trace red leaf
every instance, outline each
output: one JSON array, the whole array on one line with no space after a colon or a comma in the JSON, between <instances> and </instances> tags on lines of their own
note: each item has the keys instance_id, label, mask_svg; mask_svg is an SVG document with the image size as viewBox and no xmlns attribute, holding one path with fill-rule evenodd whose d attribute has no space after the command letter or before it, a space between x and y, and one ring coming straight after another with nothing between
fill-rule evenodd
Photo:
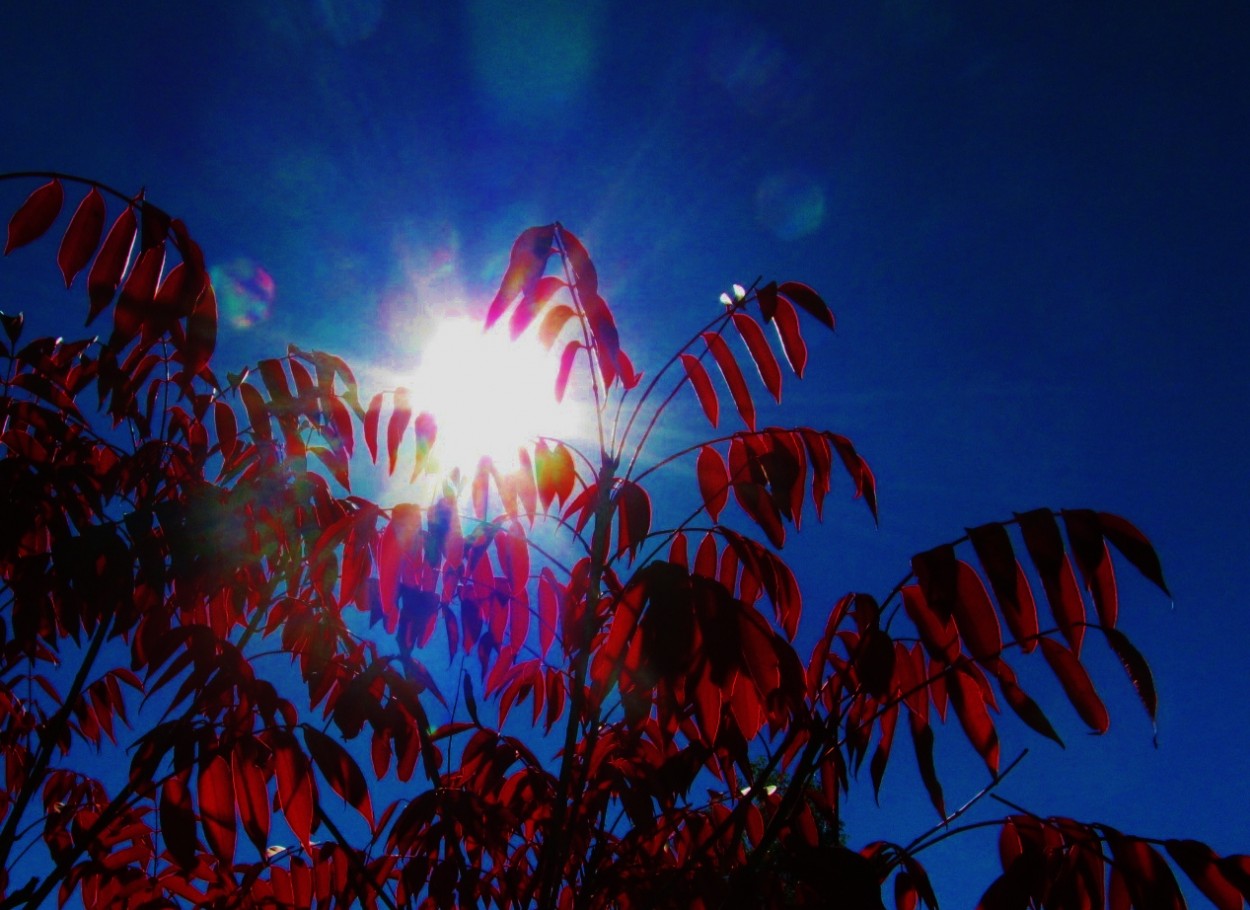
<instances>
[{"instance_id":1,"label":"red leaf","mask_svg":"<svg viewBox=\"0 0 1250 910\"><path fill-rule=\"evenodd\" d=\"M383 400L383 393L379 392L372 397L365 414L363 422L363 430L366 444L373 462L377 463L380 417Z\"/></svg>"},{"instance_id":2,"label":"red leaf","mask_svg":"<svg viewBox=\"0 0 1250 910\"><path fill-rule=\"evenodd\" d=\"M558 622L559 586L550 567L544 567L540 572L538 588L539 614L539 657L544 657L554 642L556 627Z\"/></svg>"},{"instance_id":3,"label":"red leaf","mask_svg":"<svg viewBox=\"0 0 1250 910\"><path fill-rule=\"evenodd\" d=\"M1155 584L1171 598L1170 592L1163 578L1161 566L1158 557L1146 536L1127 520L1109 513L1099 512L1098 517L1103 534L1138 571Z\"/></svg>"},{"instance_id":4,"label":"red leaf","mask_svg":"<svg viewBox=\"0 0 1250 910\"><path fill-rule=\"evenodd\" d=\"M701 334L729 387L739 413L749 430L755 431L755 409L742 373L733 355L722 337L717 333L705 332Z\"/></svg>"},{"instance_id":5,"label":"red leaf","mask_svg":"<svg viewBox=\"0 0 1250 910\"><path fill-rule=\"evenodd\" d=\"M184 870L194 868L197 861L198 841L195 828L195 816L192 806L192 796L189 788L190 768L170 775L161 786L159 817L161 832L165 845L176 864Z\"/></svg>"},{"instance_id":6,"label":"red leaf","mask_svg":"<svg viewBox=\"0 0 1250 910\"><path fill-rule=\"evenodd\" d=\"M165 248L162 244L142 252L123 286L114 311L114 331L111 344L123 346L148 327L152 320L155 295L165 258ZM153 330L162 329L166 326L152 325Z\"/></svg>"},{"instance_id":7,"label":"red leaf","mask_svg":"<svg viewBox=\"0 0 1250 910\"><path fill-rule=\"evenodd\" d=\"M1160 854L1149 844L1139 838L1125 837L1107 828L1106 839L1111 851L1115 866L1120 875L1136 910L1184 910L1185 904L1174 876Z\"/></svg>"},{"instance_id":8,"label":"red leaf","mask_svg":"<svg viewBox=\"0 0 1250 910\"><path fill-rule=\"evenodd\" d=\"M718 426L719 408L718 401L709 376L700 361L692 355L681 353L680 358L684 368L706 416L713 427Z\"/></svg>"},{"instance_id":9,"label":"red leaf","mask_svg":"<svg viewBox=\"0 0 1250 910\"><path fill-rule=\"evenodd\" d=\"M45 233L55 221L61 210L64 196L63 189L59 180L53 179L32 192L13 215L9 222L4 254L32 242Z\"/></svg>"},{"instance_id":10,"label":"red leaf","mask_svg":"<svg viewBox=\"0 0 1250 910\"><path fill-rule=\"evenodd\" d=\"M354 759L333 739L312 727L303 725L305 743L314 762L334 791L361 814L372 827L374 820L369 792L364 777Z\"/></svg>"},{"instance_id":11,"label":"red leaf","mask_svg":"<svg viewBox=\"0 0 1250 910\"><path fill-rule=\"evenodd\" d=\"M947 689L951 703L970 742L985 762L991 773L996 776L999 768L999 743L995 728L987 708L979 683L961 666L957 665L947 676Z\"/></svg>"},{"instance_id":12,"label":"red leaf","mask_svg":"<svg viewBox=\"0 0 1250 910\"><path fill-rule=\"evenodd\" d=\"M484 328L489 329L504 313L519 294L530 292L541 276L551 252L555 225L528 228L515 240L510 256L510 260L499 289L488 310Z\"/></svg>"},{"instance_id":13,"label":"red leaf","mask_svg":"<svg viewBox=\"0 0 1250 910\"><path fill-rule=\"evenodd\" d=\"M1035 731L1053 740L1063 748L1064 744L1045 715L1035 701L1023 691L1018 684L1014 671L1004 662L1000 662L994 671L1005 699L1016 715Z\"/></svg>"},{"instance_id":14,"label":"red leaf","mask_svg":"<svg viewBox=\"0 0 1250 910\"><path fill-rule=\"evenodd\" d=\"M1063 635L1071 645L1074 654L1079 655L1084 633L1085 612L1084 604L1053 513L1047 509L1040 509L1016 515L1030 556L1041 578L1052 613Z\"/></svg>"},{"instance_id":15,"label":"red leaf","mask_svg":"<svg viewBox=\"0 0 1250 910\"><path fill-rule=\"evenodd\" d=\"M961 648L960 639L953 620L947 619L943 620L928 603L919 585L906 585L901 589L905 610L912 622L916 627L926 651L935 658L946 663L953 663L958 660Z\"/></svg>"},{"instance_id":16,"label":"red leaf","mask_svg":"<svg viewBox=\"0 0 1250 910\"><path fill-rule=\"evenodd\" d=\"M1114 627L1117 621L1118 609L1116 581L1110 554L1102 535L1100 523L1096 513L1090 510L1063 510L1061 514L1067 533L1071 549L1086 588L1092 595L1101 624L1105 627Z\"/></svg>"},{"instance_id":17,"label":"red leaf","mask_svg":"<svg viewBox=\"0 0 1250 910\"><path fill-rule=\"evenodd\" d=\"M714 449L709 446L702 446L697 461L697 472L699 488L706 509L713 522L717 521L728 499L729 483L729 476L721 455Z\"/></svg>"},{"instance_id":18,"label":"red leaf","mask_svg":"<svg viewBox=\"0 0 1250 910\"><path fill-rule=\"evenodd\" d=\"M217 400L214 404L214 419L216 435L220 445L222 457L228 462L237 445L237 422L232 408L223 401Z\"/></svg>"},{"instance_id":19,"label":"red leaf","mask_svg":"<svg viewBox=\"0 0 1250 910\"><path fill-rule=\"evenodd\" d=\"M137 231L137 220L133 207L127 206L114 222L88 274L87 284L90 301L88 324L110 303L123 275L131 253Z\"/></svg>"},{"instance_id":20,"label":"red leaf","mask_svg":"<svg viewBox=\"0 0 1250 910\"><path fill-rule=\"evenodd\" d=\"M206 283L202 292L194 304L187 323L186 336L183 359L188 373L195 376L207 365L215 349L218 323L218 310L215 292L211 284Z\"/></svg>"},{"instance_id":21,"label":"red leaf","mask_svg":"<svg viewBox=\"0 0 1250 910\"><path fill-rule=\"evenodd\" d=\"M651 520L651 506L650 497L642 487L630 481L622 481L616 495L616 505L618 517L618 536L617 555L629 549L631 561L635 556L650 530Z\"/></svg>"},{"instance_id":22,"label":"red leaf","mask_svg":"<svg viewBox=\"0 0 1250 910\"><path fill-rule=\"evenodd\" d=\"M759 326L751 316L742 312L735 312L732 317L735 327L746 344L765 386L777 402L781 402L782 376L778 363Z\"/></svg>"},{"instance_id":23,"label":"red leaf","mask_svg":"<svg viewBox=\"0 0 1250 910\"><path fill-rule=\"evenodd\" d=\"M71 285L74 278L89 262L101 239L106 212L103 198L97 189L93 187L79 204L64 234L58 251L57 260L67 288Z\"/></svg>"},{"instance_id":24,"label":"red leaf","mask_svg":"<svg viewBox=\"0 0 1250 910\"><path fill-rule=\"evenodd\" d=\"M1145 659L1124 634L1117 629L1105 628L1103 630L1111 647L1124 667L1148 714L1152 721L1156 720L1157 708L1157 694L1150 668Z\"/></svg>"},{"instance_id":25,"label":"red leaf","mask_svg":"<svg viewBox=\"0 0 1250 910\"><path fill-rule=\"evenodd\" d=\"M1010 631L1026 654L1036 649L1036 637L1039 631L1037 611L1033 596L1022 568L1015 557L1010 538L1005 527L999 523L992 523L968 530L968 535L997 600L1001 612Z\"/></svg>"},{"instance_id":26,"label":"red leaf","mask_svg":"<svg viewBox=\"0 0 1250 910\"><path fill-rule=\"evenodd\" d=\"M388 422L387 433L388 474L393 474L396 466L399 447L412 419L412 410L410 406L407 389L401 387L396 389L393 395L393 409Z\"/></svg>"},{"instance_id":27,"label":"red leaf","mask_svg":"<svg viewBox=\"0 0 1250 910\"><path fill-rule=\"evenodd\" d=\"M874 475L866 462L854 448L850 440L837 434L827 433L825 434L836 450L855 486L855 497L863 497L875 521L879 519Z\"/></svg>"},{"instance_id":28,"label":"red leaf","mask_svg":"<svg viewBox=\"0 0 1250 910\"><path fill-rule=\"evenodd\" d=\"M831 330L835 327L834 316L824 300L810 287L802 283L789 281L781 283L776 289L778 293L802 308Z\"/></svg>"},{"instance_id":29,"label":"red leaf","mask_svg":"<svg viewBox=\"0 0 1250 910\"><path fill-rule=\"evenodd\" d=\"M977 661L988 667L997 665L1002 649L1001 631L996 614L980 579L971 566L961 560L957 564L957 588L958 596L955 603L954 617L961 636L968 645L970 654Z\"/></svg>"},{"instance_id":30,"label":"red leaf","mask_svg":"<svg viewBox=\"0 0 1250 910\"><path fill-rule=\"evenodd\" d=\"M270 425L269 411L259 391L247 382L239 384L238 390L248 416L251 430L255 437L264 440L272 439L272 429Z\"/></svg>"},{"instance_id":31,"label":"red leaf","mask_svg":"<svg viewBox=\"0 0 1250 910\"><path fill-rule=\"evenodd\" d=\"M946 818L943 794L936 772L934 761L934 734L927 720L914 713L909 712L909 724L921 777L932 803L942 818Z\"/></svg>"},{"instance_id":32,"label":"red leaf","mask_svg":"<svg viewBox=\"0 0 1250 910\"><path fill-rule=\"evenodd\" d=\"M1242 910L1243 900L1241 893L1224 875L1220 866L1220 857L1207 845L1194 840L1170 840L1164 844L1168 854L1210 901L1220 910Z\"/></svg>"},{"instance_id":33,"label":"red leaf","mask_svg":"<svg viewBox=\"0 0 1250 910\"><path fill-rule=\"evenodd\" d=\"M1105 733L1109 727L1109 716L1105 706L1099 697L1087 672L1073 651L1050 638L1041 638L1040 643L1042 653L1061 684L1068 698L1084 722L1098 733Z\"/></svg>"},{"instance_id":34,"label":"red leaf","mask_svg":"<svg viewBox=\"0 0 1250 910\"><path fill-rule=\"evenodd\" d=\"M234 789L238 802L239 815L248 838L262 854L267 846L270 823L270 803L264 769L255 760L255 741L244 739L237 744L231 756Z\"/></svg>"},{"instance_id":35,"label":"red leaf","mask_svg":"<svg viewBox=\"0 0 1250 910\"><path fill-rule=\"evenodd\" d=\"M569 306L561 304L550 309L544 317L538 329L538 338L540 342L546 349L550 349L567 323L575 314L574 310Z\"/></svg>"},{"instance_id":36,"label":"red leaf","mask_svg":"<svg viewBox=\"0 0 1250 910\"><path fill-rule=\"evenodd\" d=\"M220 860L228 865L233 862L236 832L235 797L230 764L222 755L218 754L201 763L198 781L198 791L201 821L208 846Z\"/></svg>"},{"instance_id":37,"label":"red leaf","mask_svg":"<svg viewBox=\"0 0 1250 910\"><path fill-rule=\"evenodd\" d=\"M784 298L779 297L772 321L777 331L788 362L797 376L802 378L807 362L807 348L801 334L797 315L792 304Z\"/></svg>"},{"instance_id":38,"label":"red leaf","mask_svg":"<svg viewBox=\"0 0 1250 910\"><path fill-rule=\"evenodd\" d=\"M580 341L569 341L562 353L554 388L557 402L562 402L564 397L578 350L584 347Z\"/></svg>"},{"instance_id":39,"label":"red leaf","mask_svg":"<svg viewBox=\"0 0 1250 910\"><path fill-rule=\"evenodd\" d=\"M597 272L584 246L578 238L561 225L557 224L558 233L558 242L565 252L579 295L597 295Z\"/></svg>"},{"instance_id":40,"label":"red leaf","mask_svg":"<svg viewBox=\"0 0 1250 910\"><path fill-rule=\"evenodd\" d=\"M311 848L310 839L313 828L316 802L313 780L306 755L299 747L297 740L287 730L271 730L266 733L275 755L275 773L278 804L289 827L306 850Z\"/></svg>"}]
</instances>

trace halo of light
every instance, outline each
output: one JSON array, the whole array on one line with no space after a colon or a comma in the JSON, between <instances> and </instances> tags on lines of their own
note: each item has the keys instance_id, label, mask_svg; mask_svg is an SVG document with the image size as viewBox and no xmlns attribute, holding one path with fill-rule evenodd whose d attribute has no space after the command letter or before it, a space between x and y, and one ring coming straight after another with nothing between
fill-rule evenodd
<instances>
[{"instance_id":1,"label":"halo of light","mask_svg":"<svg viewBox=\"0 0 1250 910\"><path fill-rule=\"evenodd\" d=\"M762 180L755 194L756 216L760 223L781 240L796 240L815 232L823 223L825 211L825 196L823 188L811 177L797 172L784 172L768 175Z\"/></svg>"},{"instance_id":2,"label":"halo of light","mask_svg":"<svg viewBox=\"0 0 1250 910\"><path fill-rule=\"evenodd\" d=\"M276 286L273 278L265 269L251 259L240 257L221 265L210 268L210 278L217 296L219 309L225 322L235 328L242 330L253 327L267 320L276 296Z\"/></svg>"}]
</instances>

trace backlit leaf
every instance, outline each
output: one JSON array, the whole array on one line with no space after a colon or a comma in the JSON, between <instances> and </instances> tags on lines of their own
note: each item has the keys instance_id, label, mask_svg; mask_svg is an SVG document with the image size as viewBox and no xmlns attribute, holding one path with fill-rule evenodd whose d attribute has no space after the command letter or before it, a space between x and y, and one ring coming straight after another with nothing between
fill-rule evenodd
<instances>
[{"instance_id":1,"label":"backlit leaf","mask_svg":"<svg viewBox=\"0 0 1250 910\"><path fill-rule=\"evenodd\" d=\"M303 724L302 729L309 753L317 767L335 792L362 815L372 827L374 820L369 792L364 777L354 759L334 740L317 729Z\"/></svg>"},{"instance_id":2,"label":"backlit leaf","mask_svg":"<svg viewBox=\"0 0 1250 910\"><path fill-rule=\"evenodd\" d=\"M510 256L510 261L497 292L488 310L485 321L485 328L489 329L506 311L519 294L530 292L539 280L551 253L555 226L547 225L528 228L515 240Z\"/></svg>"},{"instance_id":3,"label":"backlit leaf","mask_svg":"<svg viewBox=\"0 0 1250 910\"><path fill-rule=\"evenodd\" d=\"M1109 513L1099 512L1098 517L1103 534L1120 552L1131 563L1148 579L1154 583L1171 598L1171 594L1164 580L1160 563L1153 547L1143 533L1125 519Z\"/></svg>"},{"instance_id":4,"label":"backlit leaf","mask_svg":"<svg viewBox=\"0 0 1250 910\"><path fill-rule=\"evenodd\" d=\"M1084 604L1053 513L1046 508L1015 515L1025 539L1027 549L1041 579L1054 617L1060 630L1071 646L1074 654L1079 655L1084 634L1085 611Z\"/></svg>"},{"instance_id":5,"label":"backlit leaf","mask_svg":"<svg viewBox=\"0 0 1250 910\"><path fill-rule=\"evenodd\" d=\"M788 362L797 376L802 379L806 366L808 354L806 344L802 337L796 312L792 304L784 298L778 298L772 322L776 329Z\"/></svg>"},{"instance_id":6,"label":"backlit leaf","mask_svg":"<svg viewBox=\"0 0 1250 910\"><path fill-rule=\"evenodd\" d=\"M216 754L201 761L198 783L198 797L201 822L208 846L217 857L226 864L233 862L236 834L235 795L230 764L222 754Z\"/></svg>"},{"instance_id":7,"label":"backlit leaf","mask_svg":"<svg viewBox=\"0 0 1250 910\"><path fill-rule=\"evenodd\" d=\"M681 354L680 358L684 368L704 412L713 427L718 426L719 410L719 404L709 376L699 360L691 354Z\"/></svg>"},{"instance_id":8,"label":"backlit leaf","mask_svg":"<svg viewBox=\"0 0 1250 910\"><path fill-rule=\"evenodd\" d=\"M780 284L776 289L778 293L803 309L813 316L820 322L832 330L835 326L833 314L825 302L811 287L798 282L788 281Z\"/></svg>"},{"instance_id":9,"label":"backlit leaf","mask_svg":"<svg viewBox=\"0 0 1250 910\"><path fill-rule=\"evenodd\" d=\"M751 316L742 312L735 312L732 317L733 322L749 351L765 386L777 402L781 402L782 377L779 365L759 326Z\"/></svg>"},{"instance_id":10,"label":"backlit leaf","mask_svg":"<svg viewBox=\"0 0 1250 910\"><path fill-rule=\"evenodd\" d=\"M700 492L709 515L714 522L718 520L720 514L728 500L729 476L722 457L717 451L709 446L702 446L697 459L697 476Z\"/></svg>"},{"instance_id":11,"label":"backlit leaf","mask_svg":"<svg viewBox=\"0 0 1250 910\"><path fill-rule=\"evenodd\" d=\"M1109 727L1109 715L1105 706L1099 697L1087 672L1073 651L1050 638L1041 638L1040 645L1042 653L1061 684L1068 699L1076 709L1078 714L1089 727L1099 733L1105 733Z\"/></svg>"},{"instance_id":12,"label":"backlit leaf","mask_svg":"<svg viewBox=\"0 0 1250 910\"><path fill-rule=\"evenodd\" d=\"M1111 647L1124 667L1148 714L1152 721L1156 720L1157 708L1157 694L1151 671L1144 657L1122 632L1116 629L1104 627L1103 631Z\"/></svg>"},{"instance_id":13,"label":"backlit leaf","mask_svg":"<svg viewBox=\"0 0 1250 910\"><path fill-rule=\"evenodd\" d=\"M137 232L137 220L133 207L127 206L113 223L88 274L87 285L90 302L88 324L111 302L127 266Z\"/></svg>"},{"instance_id":14,"label":"backlit leaf","mask_svg":"<svg viewBox=\"0 0 1250 910\"><path fill-rule=\"evenodd\" d=\"M63 189L59 180L53 179L32 192L13 215L9 222L4 254L32 242L45 233L55 221L60 212L64 197Z\"/></svg>"},{"instance_id":15,"label":"backlit leaf","mask_svg":"<svg viewBox=\"0 0 1250 910\"><path fill-rule=\"evenodd\" d=\"M57 255L57 261L68 289L75 277L90 261L101 239L106 212L104 200L98 189L93 187L79 204L63 236Z\"/></svg>"},{"instance_id":16,"label":"backlit leaf","mask_svg":"<svg viewBox=\"0 0 1250 910\"><path fill-rule=\"evenodd\" d=\"M702 336L728 385L738 411L749 430L755 431L755 408L744 379L736 360L722 337L718 334L706 331Z\"/></svg>"},{"instance_id":17,"label":"backlit leaf","mask_svg":"<svg viewBox=\"0 0 1250 910\"><path fill-rule=\"evenodd\" d=\"M967 530L970 540L992 589L1008 628L1025 653L1032 652L1036 647L1036 637L1039 631L1037 611L1030 587L1015 554L1006 528L1001 523L991 523Z\"/></svg>"},{"instance_id":18,"label":"backlit leaf","mask_svg":"<svg viewBox=\"0 0 1250 910\"><path fill-rule=\"evenodd\" d=\"M398 451L409 424L412 419L412 409L409 403L408 391L404 388L397 388L393 394L393 404L391 416L388 421L387 432L388 474L393 474L397 463Z\"/></svg>"}]
</instances>

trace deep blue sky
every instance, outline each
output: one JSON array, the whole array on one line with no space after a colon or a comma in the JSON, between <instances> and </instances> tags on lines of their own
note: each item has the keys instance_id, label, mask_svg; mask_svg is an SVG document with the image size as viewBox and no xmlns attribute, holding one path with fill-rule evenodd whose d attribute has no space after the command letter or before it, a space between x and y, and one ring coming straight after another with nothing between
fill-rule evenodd
<instances>
[{"instance_id":1,"label":"deep blue sky","mask_svg":"<svg viewBox=\"0 0 1250 910\"><path fill-rule=\"evenodd\" d=\"M1094 740L1053 693L1044 700L1069 743L1067 752L1010 731L1003 754L1034 748L1002 792L1036 810L1105 821L1144 835L1202 837L1224 853L1250 850L1245 570L1250 566L1247 343L1250 339L1250 7L1243 3L606 3L413 3L337 0L173 4L9 3L0 8L0 170L43 168L82 173L148 196L187 222L213 263L260 266L277 288L267 316L224 331L217 367L234 369L295 342L393 363L411 354L405 319L454 279L485 305L514 235L527 226L559 219L587 242L636 362L654 368L663 341L695 327L731 280L802 279L825 295L840 319L836 337L809 331L815 359L806 385L788 384L788 420L825 426L852 437L878 473L883 519L876 530L858 504L839 506L794 549L812 611L852 588L885 594L904 572L909 554L959 535L964 527L1040 506L1101 508L1129 516L1157 542L1176 604L1123 576L1123 625L1153 663L1162 693L1158 748L1122 674L1108 663L1096 678L1112 706L1112 733ZM852 843L880 835L906 842L930 818L902 741L885 789L915 807L852 815ZM988 877L985 861L957 843L927 858L951 906L971 905ZM949 734L939 759L952 805L981 785L983 773ZM0 187L10 212L29 187ZM45 286L21 284L33 306Z\"/></svg>"}]
</instances>

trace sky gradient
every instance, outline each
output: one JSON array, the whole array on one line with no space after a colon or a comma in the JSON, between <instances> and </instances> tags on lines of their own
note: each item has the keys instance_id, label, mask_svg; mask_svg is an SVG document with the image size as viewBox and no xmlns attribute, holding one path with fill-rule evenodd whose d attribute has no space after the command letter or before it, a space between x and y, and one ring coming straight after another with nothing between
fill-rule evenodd
<instances>
[{"instance_id":1,"label":"sky gradient","mask_svg":"<svg viewBox=\"0 0 1250 910\"><path fill-rule=\"evenodd\" d=\"M1149 836L1196 836L1223 852L1250 851L1245 575L1250 562L1250 384L1245 357L1250 334L1250 7L1244 3L843 3L839 4L594 2L405 4L384 0L330 0L172 4L135 0L121 12L88 2L0 5L1 170L58 169L138 190L187 223L213 265L226 319L215 364L221 373L285 351L287 342L336 351L368 375L417 360L432 314L485 311L514 237L527 226L559 220L588 244L629 351L641 370L658 367L672 342L704 323L731 282L793 278L817 288L839 318L836 335L807 330L814 357L805 383L787 382L784 408L760 422L810 423L850 436L877 473L882 508L877 529L860 503L834 502L823 526L806 525L791 553L812 613L851 589L884 595L906 573L908 556L1019 510L1090 507L1126 515L1156 542L1175 604L1122 570L1123 626L1151 662L1161 691L1158 743L1124 676L1109 658L1094 675L1113 712L1110 734L1088 738L1053 686L1035 692L1068 742L1066 751L1007 726L1004 759L1032 750L999 792L1042 814L1066 814ZM904 843L934 820L904 748L887 772L882 810L873 810L866 771L847 822L852 846L882 835ZM77 329L82 312L59 292L49 257L12 257L0 270L0 308ZM986 840L950 843L924 856L947 907L971 907L996 866ZM953 806L985 784L984 770L953 729L939 738L938 766ZM0 201L10 213L31 186L1 185Z\"/></svg>"}]
</instances>

